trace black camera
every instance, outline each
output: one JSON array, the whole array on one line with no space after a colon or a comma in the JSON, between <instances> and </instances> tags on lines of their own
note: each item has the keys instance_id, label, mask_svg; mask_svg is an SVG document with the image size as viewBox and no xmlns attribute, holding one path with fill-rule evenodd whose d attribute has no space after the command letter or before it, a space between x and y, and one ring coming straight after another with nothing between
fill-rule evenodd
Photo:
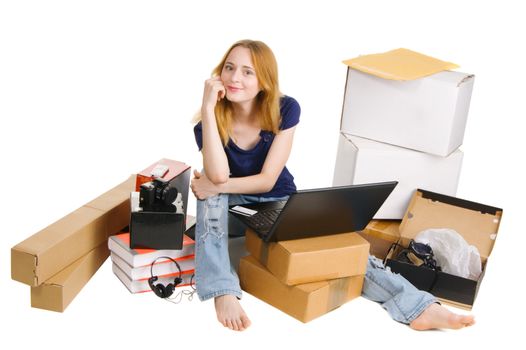
<instances>
[{"instance_id":1,"label":"black camera","mask_svg":"<svg viewBox=\"0 0 526 350\"><path fill-rule=\"evenodd\" d=\"M177 212L177 207L173 204L179 194L176 188L170 186L170 182L156 177L153 181L145 183L140 186L140 192L139 205L143 211L168 212Z\"/></svg>"},{"instance_id":2,"label":"black camera","mask_svg":"<svg viewBox=\"0 0 526 350\"><path fill-rule=\"evenodd\" d=\"M411 240L407 249L402 250L399 254L397 258L398 261L425 267L436 271L441 271L441 267L437 263L434 257L434 254L431 247L428 244L418 243L413 240Z\"/></svg>"}]
</instances>

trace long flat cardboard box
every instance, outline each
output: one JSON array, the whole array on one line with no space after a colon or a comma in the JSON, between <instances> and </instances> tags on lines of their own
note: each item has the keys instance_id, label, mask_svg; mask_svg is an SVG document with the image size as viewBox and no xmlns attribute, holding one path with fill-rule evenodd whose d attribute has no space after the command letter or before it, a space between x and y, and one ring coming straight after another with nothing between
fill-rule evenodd
<instances>
[{"instance_id":1,"label":"long flat cardboard box","mask_svg":"<svg viewBox=\"0 0 526 350\"><path fill-rule=\"evenodd\" d=\"M109 236L128 226L130 212L129 195L135 185L135 174L127 180L99 197L16 245L11 250L11 275L13 279L32 286L38 286L101 244L105 243Z\"/></svg>"},{"instance_id":2,"label":"long flat cardboard box","mask_svg":"<svg viewBox=\"0 0 526 350\"><path fill-rule=\"evenodd\" d=\"M31 287L31 306L52 311L63 312L109 256L109 250L105 242L64 269L37 287Z\"/></svg>"},{"instance_id":3,"label":"long flat cardboard box","mask_svg":"<svg viewBox=\"0 0 526 350\"><path fill-rule=\"evenodd\" d=\"M369 243L357 233L347 233L317 237L276 242L265 243L249 228L246 233L246 249L279 280L286 285L293 285L365 274L369 251Z\"/></svg>"},{"instance_id":4,"label":"long flat cardboard box","mask_svg":"<svg viewBox=\"0 0 526 350\"><path fill-rule=\"evenodd\" d=\"M302 284L294 286L288 286L282 283L252 256L246 256L240 260L239 274L241 286L245 291L288 314L293 317L303 322L307 322L324 314L361 295L362 288L364 279L364 275L360 275L324 281Z\"/></svg>"}]
</instances>

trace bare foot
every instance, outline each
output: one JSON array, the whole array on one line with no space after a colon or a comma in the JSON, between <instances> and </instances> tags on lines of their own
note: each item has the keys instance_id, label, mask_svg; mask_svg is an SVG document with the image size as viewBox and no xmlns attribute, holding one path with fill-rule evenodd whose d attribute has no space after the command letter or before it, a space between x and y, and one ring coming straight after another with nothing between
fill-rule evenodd
<instances>
[{"instance_id":1,"label":"bare foot","mask_svg":"<svg viewBox=\"0 0 526 350\"><path fill-rule=\"evenodd\" d=\"M249 327L251 323L249 319L244 311L241 306L237 298L233 295L223 295L215 298L215 306L218 320L226 327L230 328L231 330L242 331Z\"/></svg>"},{"instance_id":2,"label":"bare foot","mask_svg":"<svg viewBox=\"0 0 526 350\"><path fill-rule=\"evenodd\" d=\"M473 325L475 322L473 315L459 315L452 312L437 303L434 303L424 310L421 315L410 323L410 327L416 330L424 330L440 328L441 329L459 329Z\"/></svg>"}]
</instances>

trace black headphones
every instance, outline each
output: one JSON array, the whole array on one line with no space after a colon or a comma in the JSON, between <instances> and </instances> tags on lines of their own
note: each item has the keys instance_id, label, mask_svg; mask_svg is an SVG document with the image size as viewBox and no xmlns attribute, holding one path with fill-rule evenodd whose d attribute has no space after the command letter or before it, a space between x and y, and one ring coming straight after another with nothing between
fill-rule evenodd
<instances>
[{"instance_id":1,"label":"black headphones","mask_svg":"<svg viewBox=\"0 0 526 350\"><path fill-rule=\"evenodd\" d=\"M182 283L182 272L180 266L177 261L172 258L166 256L162 256L155 259L151 264L151 277L147 280L150 287L155 294L157 296L164 299L169 297L173 294L174 290L178 285ZM158 284L153 284L158 280L158 276L153 276L153 267L156 261L163 258L171 260L176 265L179 272L179 276L175 278L173 283L170 283L166 286L160 283Z\"/></svg>"}]
</instances>

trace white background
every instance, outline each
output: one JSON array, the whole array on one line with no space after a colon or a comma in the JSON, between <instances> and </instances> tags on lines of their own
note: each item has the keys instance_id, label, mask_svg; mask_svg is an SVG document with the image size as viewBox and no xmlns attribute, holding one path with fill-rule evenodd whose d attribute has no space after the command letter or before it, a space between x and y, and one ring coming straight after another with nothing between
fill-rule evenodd
<instances>
[{"instance_id":1,"label":"white background","mask_svg":"<svg viewBox=\"0 0 526 350\"><path fill-rule=\"evenodd\" d=\"M0 8L0 85L1 179L0 222L1 310L3 345L14 341L27 346L90 349L98 347L143 348L201 347L202 342L215 348L329 347L426 348L446 349L450 346L499 345L504 341L519 340L523 326L524 235L521 217L524 211L523 137L525 64L523 11L513 2L453 1L339 2L322 1L263 1L154 1L2 1ZM201 161L194 142L191 119L200 106L203 83L232 42L245 38L263 40L272 48L279 62L281 90L297 99L303 108L289 164L299 188L331 186L334 167L346 70L341 61L362 54L376 53L404 47L461 65L460 71L477 74L463 148L465 157L457 196L505 209L497 241L473 310L478 323L473 327L458 331L416 332L391 320L380 306L360 298L305 325L245 293L242 303L254 325L242 334L224 329L216 320L212 301L171 305L149 294L131 295L112 273L109 259L63 314L30 308L29 286L10 280L10 248L150 164L163 157L181 160L199 169ZM195 200L188 211L195 212Z\"/></svg>"}]
</instances>

